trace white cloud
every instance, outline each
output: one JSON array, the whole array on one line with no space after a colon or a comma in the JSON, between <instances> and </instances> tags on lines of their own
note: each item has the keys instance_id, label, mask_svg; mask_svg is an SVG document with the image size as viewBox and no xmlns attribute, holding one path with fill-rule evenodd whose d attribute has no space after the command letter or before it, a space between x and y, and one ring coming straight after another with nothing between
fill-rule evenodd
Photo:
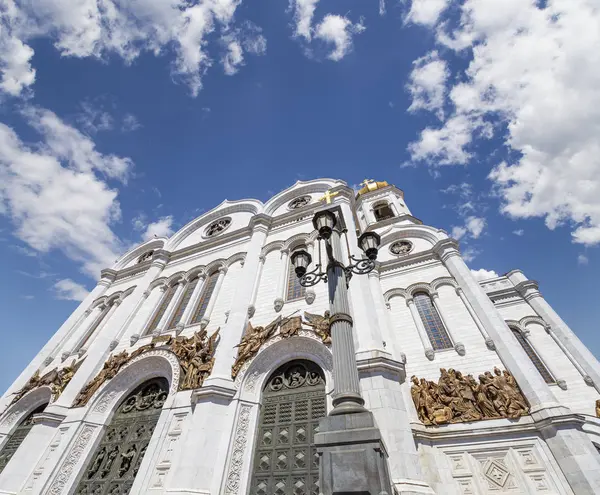
<instances>
[{"instance_id":1,"label":"white cloud","mask_svg":"<svg viewBox=\"0 0 600 495\"><path fill-rule=\"evenodd\" d=\"M582 254L579 254L577 260L579 265L586 265L590 262L589 261L588 257Z\"/></svg>"},{"instance_id":2,"label":"white cloud","mask_svg":"<svg viewBox=\"0 0 600 495\"><path fill-rule=\"evenodd\" d=\"M328 53L327 58L334 61L339 61L352 50L353 42L352 40L354 35L362 33L366 29L361 19L358 23L352 23L347 17L335 14L326 14L317 26L313 26L314 15L319 0L290 0L290 9L293 10L293 16L295 24L295 28L294 37L303 39L306 42L310 42L315 38L333 46L333 50ZM382 6L386 5L380 1L380 14ZM307 55L312 56L312 52L307 50Z\"/></svg>"},{"instance_id":3,"label":"white cloud","mask_svg":"<svg viewBox=\"0 0 600 495\"><path fill-rule=\"evenodd\" d=\"M293 8L294 12L293 16L296 24L295 35L310 41L312 37L312 23L315 10L319 0L290 0L290 8Z\"/></svg>"},{"instance_id":4,"label":"white cloud","mask_svg":"<svg viewBox=\"0 0 600 495\"><path fill-rule=\"evenodd\" d=\"M361 33L366 29L361 22L354 24L347 18L338 15L328 14L319 25L315 28L315 37L334 45L333 51L329 53L328 58L334 61L339 61L352 50L352 36Z\"/></svg>"},{"instance_id":5,"label":"white cloud","mask_svg":"<svg viewBox=\"0 0 600 495\"><path fill-rule=\"evenodd\" d=\"M440 59L437 51L433 51L427 55L418 59L413 62L414 67L409 78L408 90L411 94L412 100L411 104L408 110L414 112L422 110L434 111L443 119L443 108L446 88L445 84L449 74L448 69L444 60Z\"/></svg>"},{"instance_id":6,"label":"white cloud","mask_svg":"<svg viewBox=\"0 0 600 495\"><path fill-rule=\"evenodd\" d=\"M471 236L476 239L480 237L486 225L486 221L484 218L472 216L468 216L466 220L465 225Z\"/></svg>"},{"instance_id":7,"label":"white cloud","mask_svg":"<svg viewBox=\"0 0 600 495\"><path fill-rule=\"evenodd\" d=\"M523 236L524 234L524 229L518 229L513 231L513 234L519 236Z\"/></svg>"},{"instance_id":8,"label":"white cloud","mask_svg":"<svg viewBox=\"0 0 600 495\"><path fill-rule=\"evenodd\" d=\"M89 292L84 286L70 279L61 279L52 286L56 299L78 301L83 301Z\"/></svg>"},{"instance_id":9,"label":"white cloud","mask_svg":"<svg viewBox=\"0 0 600 495\"><path fill-rule=\"evenodd\" d=\"M468 246L461 253L463 258L467 263L473 261L480 253L481 252L473 247L469 246Z\"/></svg>"},{"instance_id":10,"label":"white cloud","mask_svg":"<svg viewBox=\"0 0 600 495\"><path fill-rule=\"evenodd\" d=\"M107 111L89 101L85 101L81 103L82 112L77 117L77 121L89 134L94 134L100 131L107 131L113 129L114 125L114 119Z\"/></svg>"},{"instance_id":11,"label":"white cloud","mask_svg":"<svg viewBox=\"0 0 600 495\"><path fill-rule=\"evenodd\" d=\"M412 0L411 8L408 16L408 20L415 23L430 26L432 26L436 24L441 14L448 6L450 0Z\"/></svg>"},{"instance_id":12,"label":"white cloud","mask_svg":"<svg viewBox=\"0 0 600 495\"><path fill-rule=\"evenodd\" d=\"M124 132L131 132L136 130L142 127L142 126L136 116L128 112L123 118L121 129Z\"/></svg>"},{"instance_id":13,"label":"white cloud","mask_svg":"<svg viewBox=\"0 0 600 495\"><path fill-rule=\"evenodd\" d=\"M263 30L251 23L245 23L242 29L233 31L222 37L222 42L226 48L226 52L221 61L224 68L224 72L228 75L233 75L238 72L239 68L244 65L244 51L257 55L264 55L266 52L266 38L261 34Z\"/></svg>"},{"instance_id":14,"label":"white cloud","mask_svg":"<svg viewBox=\"0 0 600 495\"><path fill-rule=\"evenodd\" d=\"M133 165L130 159L98 152L93 142L74 128L67 125L50 111L28 106L23 113L26 120L40 135L40 142L34 145L24 143L12 128L0 123L0 212L9 217L15 226L15 236L36 251L44 253L57 249L72 260L80 264L86 274L97 277L101 269L111 265L124 247L111 229L111 225L120 219L121 213L116 190L110 187L105 180L112 179L125 182Z\"/></svg>"},{"instance_id":15,"label":"white cloud","mask_svg":"<svg viewBox=\"0 0 600 495\"><path fill-rule=\"evenodd\" d=\"M172 226L173 220L173 216L167 216L159 218L160 219L147 225L143 234L142 235L142 239L146 241L156 237L166 237L170 236L173 232Z\"/></svg>"},{"instance_id":16,"label":"white cloud","mask_svg":"<svg viewBox=\"0 0 600 495\"><path fill-rule=\"evenodd\" d=\"M514 218L542 217L550 230L564 223L573 225L573 242L589 245L600 244L600 49L600 12L596 0L556 0L545 2L514 0L467 0L456 6L461 17L457 21L455 15L444 17L444 2L413 0L409 20L434 27L436 39L447 60L458 55L469 63L453 64L454 71L447 81L446 109L450 110L440 126L428 126L409 148L413 159L435 165L466 164L474 158L476 143L492 137L502 140L513 158L506 161L497 160L489 176L502 202L502 212Z\"/></svg>"},{"instance_id":17,"label":"white cloud","mask_svg":"<svg viewBox=\"0 0 600 495\"><path fill-rule=\"evenodd\" d=\"M467 229L464 227L458 226L454 226L451 231L451 235L454 239L459 240L467 233Z\"/></svg>"},{"instance_id":18,"label":"white cloud","mask_svg":"<svg viewBox=\"0 0 600 495\"><path fill-rule=\"evenodd\" d=\"M471 269L471 272L475 279L479 281L485 280L493 278L497 278L499 276L496 272L492 270L487 270L482 268L477 270Z\"/></svg>"},{"instance_id":19,"label":"white cloud","mask_svg":"<svg viewBox=\"0 0 600 495\"><path fill-rule=\"evenodd\" d=\"M62 56L104 59L110 56L119 56L128 64L144 53L160 55L173 51L172 72L174 78L187 84L192 94L196 95L202 86L202 77L214 62L209 52L212 43L211 32L227 33L241 0L166 0L162 1L86 0L38 0L34 2L24 1L17 4L10 0L4 0L0 7L0 90L17 97L35 81L35 71L30 64L34 51L28 43L37 38L49 38Z\"/></svg>"}]
</instances>

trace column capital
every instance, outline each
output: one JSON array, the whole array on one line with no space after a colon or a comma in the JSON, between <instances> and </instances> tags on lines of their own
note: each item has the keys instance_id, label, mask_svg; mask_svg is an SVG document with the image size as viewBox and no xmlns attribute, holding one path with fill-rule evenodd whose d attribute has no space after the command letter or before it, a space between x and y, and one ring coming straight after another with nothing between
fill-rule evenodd
<instances>
[{"instance_id":1,"label":"column capital","mask_svg":"<svg viewBox=\"0 0 600 495\"><path fill-rule=\"evenodd\" d=\"M253 231L259 231L268 232L271 225L272 218L265 214L259 214L252 217L250 222L250 226Z\"/></svg>"},{"instance_id":2,"label":"column capital","mask_svg":"<svg viewBox=\"0 0 600 495\"><path fill-rule=\"evenodd\" d=\"M264 263L266 259L266 255L262 254L258 257L260 263Z\"/></svg>"},{"instance_id":3,"label":"column capital","mask_svg":"<svg viewBox=\"0 0 600 495\"><path fill-rule=\"evenodd\" d=\"M114 282L118 274L119 273L115 270L109 269L103 269L100 274L101 275L101 279L98 283L98 284L108 286L113 282Z\"/></svg>"},{"instance_id":4,"label":"column capital","mask_svg":"<svg viewBox=\"0 0 600 495\"><path fill-rule=\"evenodd\" d=\"M168 251L160 249L153 252L152 261L151 265L153 266L164 267L168 262L170 258L170 254Z\"/></svg>"},{"instance_id":5,"label":"column capital","mask_svg":"<svg viewBox=\"0 0 600 495\"><path fill-rule=\"evenodd\" d=\"M225 275L227 273L228 269L228 267L224 266L223 266L218 269L218 271L219 273Z\"/></svg>"},{"instance_id":6,"label":"column capital","mask_svg":"<svg viewBox=\"0 0 600 495\"><path fill-rule=\"evenodd\" d=\"M55 427L61 424L66 417L66 415L48 412L40 412L42 413L35 414L32 418L32 424L41 424Z\"/></svg>"},{"instance_id":7,"label":"column capital","mask_svg":"<svg viewBox=\"0 0 600 495\"><path fill-rule=\"evenodd\" d=\"M539 286L537 282L532 280L526 280L516 285L515 289L524 299L528 301L535 297L541 297L541 294L539 290Z\"/></svg>"},{"instance_id":8,"label":"column capital","mask_svg":"<svg viewBox=\"0 0 600 495\"><path fill-rule=\"evenodd\" d=\"M460 256L459 245L457 241L451 238L447 238L440 241L435 244L432 249L435 254L439 256L442 261L445 261L449 258L453 256Z\"/></svg>"}]
</instances>

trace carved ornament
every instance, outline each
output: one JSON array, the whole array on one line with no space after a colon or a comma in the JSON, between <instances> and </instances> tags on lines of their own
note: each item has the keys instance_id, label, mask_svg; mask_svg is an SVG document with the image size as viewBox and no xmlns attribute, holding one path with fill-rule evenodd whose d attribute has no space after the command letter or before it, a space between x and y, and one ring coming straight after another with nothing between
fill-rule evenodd
<instances>
[{"instance_id":1,"label":"carved ornament","mask_svg":"<svg viewBox=\"0 0 600 495\"><path fill-rule=\"evenodd\" d=\"M478 382L471 374L465 377L457 370L440 368L441 375L437 383L412 376L411 395L420 420L427 426L445 424L504 418L516 419L521 416L529 414L529 406L512 374L506 370L502 371L495 366L493 374L488 371L480 375Z\"/></svg>"},{"instance_id":2,"label":"carved ornament","mask_svg":"<svg viewBox=\"0 0 600 495\"><path fill-rule=\"evenodd\" d=\"M116 376L123 367L141 355L153 350L166 350L172 352L177 358L180 369L180 377L178 390L192 390L202 387L204 380L211 374L214 364L214 360L219 332L218 328L209 338L206 330L200 330L190 337L163 335L154 337L150 343L140 347L130 354L125 350L115 355L110 356L100 371L80 392L73 403L73 407L81 407L87 404L90 399L103 384Z\"/></svg>"},{"instance_id":3,"label":"carved ornament","mask_svg":"<svg viewBox=\"0 0 600 495\"><path fill-rule=\"evenodd\" d=\"M304 312L304 322L301 316L292 317L291 315L287 317L278 316L275 320L265 326L259 326L255 327L249 322L240 343L237 347L238 351L236 359L232 367L232 379L235 379L245 363L254 357L265 343L275 335L279 329L279 335L283 338L288 338L297 335L304 325L310 327L314 333L318 336L325 345L331 345L331 337L330 328L331 324L329 310L323 316L306 312Z\"/></svg>"},{"instance_id":4,"label":"carved ornament","mask_svg":"<svg viewBox=\"0 0 600 495\"><path fill-rule=\"evenodd\" d=\"M71 364L60 369L55 368L41 376L37 370L26 384L19 390L15 394L10 404L13 405L29 392L35 389L43 386L47 386L51 388L52 398L53 402L57 400L83 362L83 360L77 361L73 360Z\"/></svg>"}]
</instances>

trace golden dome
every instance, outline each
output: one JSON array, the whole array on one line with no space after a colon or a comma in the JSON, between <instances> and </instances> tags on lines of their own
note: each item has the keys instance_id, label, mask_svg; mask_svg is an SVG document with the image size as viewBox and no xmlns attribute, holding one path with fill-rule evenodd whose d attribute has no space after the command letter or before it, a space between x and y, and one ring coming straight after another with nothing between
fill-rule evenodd
<instances>
[{"instance_id":1,"label":"golden dome","mask_svg":"<svg viewBox=\"0 0 600 495\"><path fill-rule=\"evenodd\" d=\"M389 186L389 185L386 181L382 181L378 182L370 179L366 179L360 184L364 186L358 191L357 196L358 196Z\"/></svg>"}]
</instances>

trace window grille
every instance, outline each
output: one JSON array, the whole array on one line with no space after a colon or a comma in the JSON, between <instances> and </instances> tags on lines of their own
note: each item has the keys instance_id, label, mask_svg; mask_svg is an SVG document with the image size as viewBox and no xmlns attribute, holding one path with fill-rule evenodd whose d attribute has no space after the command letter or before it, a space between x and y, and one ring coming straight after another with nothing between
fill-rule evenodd
<instances>
[{"instance_id":1,"label":"window grille","mask_svg":"<svg viewBox=\"0 0 600 495\"><path fill-rule=\"evenodd\" d=\"M215 289L219 274L219 272L213 272L206 281L194 315L191 321L192 324L199 323L204 316L208 307L208 305Z\"/></svg>"},{"instance_id":2,"label":"window grille","mask_svg":"<svg viewBox=\"0 0 600 495\"><path fill-rule=\"evenodd\" d=\"M430 341L434 350L438 350L452 348L453 344L433 303L430 296L425 293L416 293L414 296L414 301Z\"/></svg>"},{"instance_id":3,"label":"window grille","mask_svg":"<svg viewBox=\"0 0 600 495\"><path fill-rule=\"evenodd\" d=\"M295 272L293 264L290 256L290 261L288 261L288 271L287 284L286 301L292 301L304 298L306 292L306 288L300 285L300 281Z\"/></svg>"},{"instance_id":4,"label":"window grille","mask_svg":"<svg viewBox=\"0 0 600 495\"><path fill-rule=\"evenodd\" d=\"M528 341L522 334L520 331L512 327L511 329L513 333L540 374L544 378L545 382L550 384L556 382L552 376L549 371L543 363Z\"/></svg>"},{"instance_id":5,"label":"window grille","mask_svg":"<svg viewBox=\"0 0 600 495\"><path fill-rule=\"evenodd\" d=\"M159 323L167 309L168 306L172 299L174 295L176 290L176 286L169 287L164 295L159 307L146 331L146 335L153 332L157 329Z\"/></svg>"},{"instance_id":6,"label":"window grille","mask_svg":"<svg viewBox=\"0 0 600 495\"><path fill-rule=\"evenodd\" d=\"M32 428L33 426L33 415L43 412L47 405L48 404L43 404L30 413L21 423L10 436L2 450L0 452L0 473L1 473L26 437Z\"/></svg>"},{"instance_id":7,"label":"window grille","mask_svg":"<svg viewBox=\"0 0 600 495\"><path fill-rule=\"evenodd\" d=\"M195 278L195 279L188 283L185 288L184 293L167 328L171 329L175 328L180 321L186 308L197 285L199 281L199 278Z\"/></svg>"}]
</instances>

